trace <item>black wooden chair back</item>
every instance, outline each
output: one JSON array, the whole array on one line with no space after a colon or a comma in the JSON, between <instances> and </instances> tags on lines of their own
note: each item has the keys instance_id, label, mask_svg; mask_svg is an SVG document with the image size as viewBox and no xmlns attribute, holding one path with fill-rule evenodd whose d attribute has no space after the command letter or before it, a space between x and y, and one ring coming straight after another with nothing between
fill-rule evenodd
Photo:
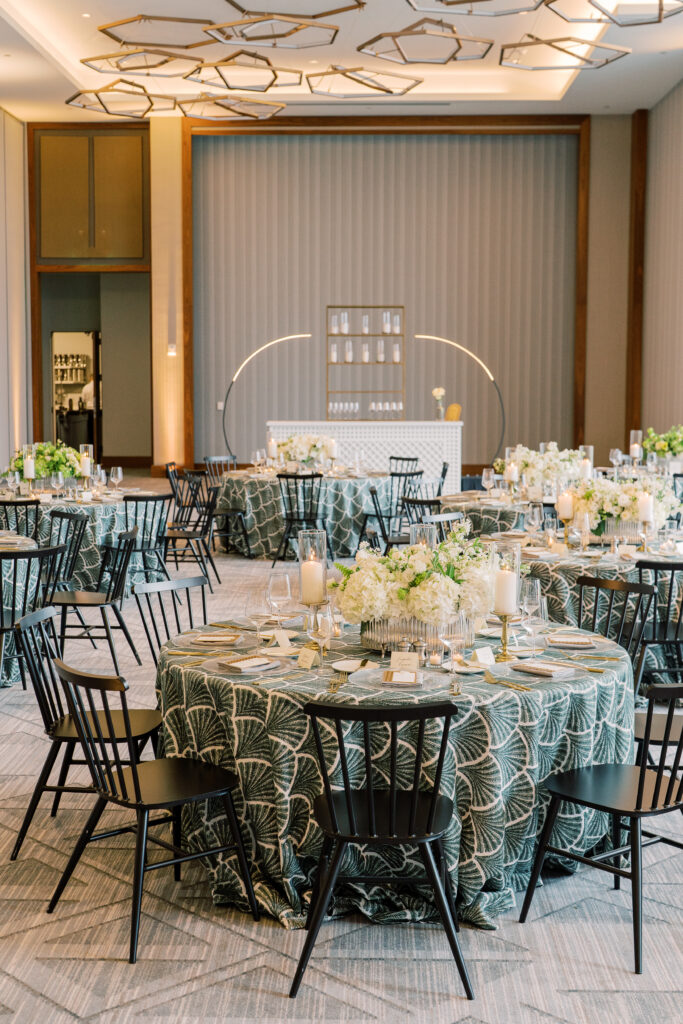
<instances>
[{"instance_id":1,"label":"black wooden chair back","mask_svg":"<svg viewBox=\"0 0 683 1024\"><path fill-rule=\"evenodd\" d=\"M390 521L385 515L381 507L378 494L376 487L372 486L369 489L370 496L374 511L374 517L376 518L381 538L385 548L385 554L387 549L391 544Z\"/></svg>"},{"instance_id":2,"label":"black wooden chair back","mask_svg":"<svg viewBox=\"0 0 683 1024\"><path fill-rule=\"evenodd\" d=\"M179 477L176 462L169 462L165 464L166 476L168 480L174 499L177 497L177 493Z\"/></svg>"},{"instance_id":3,"label":"black wooden chair back","mask_svg":"<svg viewBox=\"0 0 683 1024\"><path fill-rule=\"evenodd\" d=\"M399 532L406 518L403 506L404 497L420 497L419 489L423 475L422 469L408 472L390 472L390 491L389 504L385 514L388 521L389 532Z\"/></svg>"},{"instance_id":4,"label":"black wooden chair back","mask_svg":"<svg viewBox=\"0 0 683 1024\"><path fill-rule=\"evenodd\" d=\"M463 523L465 518L464 513L456 510L445 513L431 514L424 515L422 522L425 524L431 524L436 525L439 541L444 541L456 527Z\"/></svg>"},{"instance_id":5,"label":"black wooden chair back","mask_svg":"<svg viewBox=\"0 0 683 1024\"><path fill-rule=\"evenodd\" d=\"M58 587L67 587L73 579L85 532L88 522L88 514L61 510L51 510L50 515L51 520L50 533L50 546L65 545L66 551L62 562Z\"/></svg>"},{"instance_id":6,"label":"black wooden chair back","mask_svg":"<svg viewBox=\"0 0 683 1024\"><path fill-rule=\"evenodd\" d=\"M448 472L449 467L448 463L444 461L442 464L441 472L440 472L438 489L436 495L438 498L443 494L443 490Z\"/></svg>"},{"instance_id":7,"label":"black wooden chair back","mask_svg":"<svg viewBox=\"0 0 683 1024\"><path fill-rule=\"evenodd\" d=\"M55 623L58 613L55 608L47 607L35 611L19 620L14 627L18 650L23 654L25 664L29 674L47 735L52 737L56 724L67 712L62 689L54 667L54 660L58 657L59 649Z\"/></svg>"},{"instance_id":8,"label":"black wooden chair back","mask_svg":"<svg viewBox=\"0 0 683 1024\"><path fill-rule=\"evenodd\" d=\"M677 702L683 700L683 685L653 685L648 692L648 703L640 761L636 810L662 813L679 807L683 810L683 731L675 716ZM664 731L653 738L653 725L656 707L657 718L665 716ZM660 748L658 757L655 761L656 747ZM670 760L671 749L674 754Z\"/></svg>"},{"instance_id":9,"label":"black wooden chair back","mask_svg":"<svg viewBox=\"0 0 683 1024\"><path fill-rule=\"evenodd\" d=\"M645 642L650 643L678 645L683 644L683 606L680 590L683 579L683 561L662 563L661 561L642 559L635 564L639 571L639 579L642 584L644 572L652 573L653 583L655 590L652 607L651 628L645 633Z\"/></svg>"},{"instance_id":10,"label":"black wooden chair back","mask_svg":"<svg viewBox=\"0 0 683 1024\"><path fill-rule=\"evenodd\" d=\"M419 457L403 457L389 456L389 473L410 473L416 471L419 461Z\"/></svg>"},{"instance_id":11,"label":"black wooden chair back","mask_svg":"<svg viewBox=\"0 0 683 1024\"><path fill-rule=\"evenodd\" d=\"M91 675L72 669L57 658L53 664L64 688L68 710L71 716L96 790L103 798L125 806L134 807L142 800L137 765L137 747L133 737L129 711L126 698L127 684L121 676L107 676ZM120 743L106 743L102 722L106 722L108 735L121 734L121 729L114 729L113 711L120 711L124 729L124 734ZM126 753L119 747L127 747Z\"/></svg>"},{"instance_id":12,"label":"black wooden chair back","mask_svg":"<svg viewBox=\"0 0 683 1024\"><path fill-rule=\"evenodd\" d=\"M323 478L322 474L278 474L277 478L279 483L284 518L294 523L315 523L320 517L320 504Z\"/></svg>"},{"instance_id":13,"label":"black wooden chair back","mask_svg":"<svg viewBox=\"0 0 683 1024\"><path fill-rule=\"evenodd\" d=\"M196 487L193 480L184 476L178 478L174 495L174 503L169 526L173 528L190 527L199 512L196 503Z\"/></svg>"},{"instance_id":14,"label":"black wooden chair back","mask_svg":"<svg viewBox=\"0 0 683 1024\"><path fill-rule=\"evenodd\" d=\"M30 551L9 551L0 553L0 632L4 633L13 629L15 622L48 602L55 589L61 574L61 567L66 549L64 545L54 547L40 548Z\"/></svg>"},{"instance_id":15,"label":"black wooden chair back","mask_svg":"<svg viewBox=\"0 0 683 1024\"><path fill-rule=\"evenodd\" d=\"M303 709L310 719L322 777L325 799L333 839L397 844L428 839L432 833L438 808L442 819L445 798L440 791L452 720L457 713L457 707L449 702L398 707L354 706L308 702ZM406 752L413 744L399 743L399 725L414 730L414 722L418 725L413 754L406 759ZM379 770L373 752L385 749L388 730L388 765ZM353 739L353 751L348 750L344 724L350 723ZM358 747L362 750L362 761L358 755Z\"/></svg>"},{"instance_id":16,"label":"black wooden chair back","mask_svg":"<svg viewBox=\"0 0 683 1024\"><path fill-rule=\"evenodd\" d=\"M38 514L41 502L37 499L16 500L0 500L0 529L9 530L38 541Z\"/></svg>"},{"instance_id":17,"label":"black wooden chair back","mask_svg":"<svg viewBox=\"0 0 683 1024\"><path fill-rule=\"evenodd\" d=\"M587 628L612 640L627 650L634 665L636 665L655 590L653 586L646 584L582 576L578 578L579 596L578 625L583 628Z\"/></svg>"},{"instance_id":18,"label":"black wooden chair back","mask_svg":"<svg viewBox=\"0 0 683 1024\"><path fill-rule=\"evenodd\" d=\"M136 550L157 549L163 549L164 545L172 494L147 496L124 495L126 531L137 528Z\"/></svg>"},{"instance_id":19,"label":"black wooden chair back","mask_svg":"<svg viewBox=\"0 0 683 1024\"><path fill-rule=\"evenodd\" d=\"M97 590L101 588L105 574L109 574L105 593L107 602L115 602L119 605L125 596L127 577L130 561L137 542L138 529L135 525L131 530L125 531L119 534L115 545L109 551L107 560L103 560Z\"/></svg>"},{"instance_id":20,"label":"black wooden chair back","mask_svg":"<svg viewBox=\"0 0 683 1024\"><path fill-rule=\"evenodd\" d=\"M436 498L412 497L405 497L403 500L403 505L409 524L421 524L425 515L435 515L439 513L441 506L440 501Z\"/></svg>"},{"instance_id":21,"label":"black wooden chair back","mask_svg":"<svg viewBox=\"0 0 683 1024\"><path fill-rule=\"evenodd\" d=\"M223 476L232 470L236 469L237 463L237 457L225 454L217 456L206 456L204 461L209 482L209 486L216 486L221 484Z\"/></svg>"},{"instance_id":22,"label":"black wooden chair back","mask_svg":"<svg viewBox=\"0 0 683 1024\"><path fill-rule=\"evenodd\" d=\"M208 578L202 575L169 581L135 584L132 589L155 665L158 663L158 654L162 644L186 630L194 628L195 624L207 625L207 612L205 590Z\"/></svg>"}]
</instances>

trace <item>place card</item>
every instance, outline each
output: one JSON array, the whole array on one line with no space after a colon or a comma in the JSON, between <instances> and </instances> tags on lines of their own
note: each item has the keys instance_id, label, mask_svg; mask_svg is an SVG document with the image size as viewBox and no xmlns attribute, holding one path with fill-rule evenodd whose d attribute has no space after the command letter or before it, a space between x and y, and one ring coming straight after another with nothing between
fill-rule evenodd
<instances>
[{"instance_id":1,"label":"place card","mask_svg":"<svg viewBox=\"0 0 683 1024\"><path fill-rule=\"evenodd\" d=\"M390 670L395 670L412 672L415 676L419 668L419 655L415 652L410 652L396 651L391 653Z\"/></svg>"},{"instance_id":2,"label":"place card","mask_svg":"<svg viewBox=\"0 0 683 1024\"><path fill-rule=\"evenodd\" d=\"M228 666L232 671L245 672L249 672L261 668L265 668L271 664L271 659L266 657L253 656L238 660L232 660L229 662L221 662L221 665Z\"/></svg>"},{"instance_id":3,"label":"place card","mask_svg":"<svg viewBox=\"0 0 683 1024\"><path fill-rule=\"evenodd\" d=\"M308 647L301 648L297 662L298 666L305 669L310 669L319 664L319 655L317 651Z\"/></svg>"},{"instance_id":4,"label":"place card","mask_svg":"<svg viewBox=\"0 0 683 1024\"><path fill-rule=\"evenodd\" d=\"M495 660L493 652L490 646L485 646L473 649L470 659L470 664L475 665L491 665L495 664Z\"/></svg>"},{"instance_id":5,"label":"place card","mask_svg":"<svg viewBox=\"0 0 683 1024\"><path fill-rule=\"evenodd\" d=\"M418 682L418 675L417 671L410 671L390 669L384 671L383 676L383 682L391 685L406 686L415 686Z\"/></svg>"},{"instance_id":6,"label":"place card","mask_svg":"<svg viewBox=\"0 0 683 1024\"><path fill-rule=\"evenodd\" d=\"M575 670L555 663L538 659L531 659L527 661L515 663L511 666L514 671L554 678L562 678L573 674Z\"/></svg>"},{"instance_id":7,"label":"place card","mask_svg":"<svg viewBox=\"0 0 683 1024\"><path fill-rule=\"evenodd\" d=\"M291 632L283 629L275 629L272 635L277 646L282 648L289 649L291 645L290 642Z\"/></svg>"}]
</instances>

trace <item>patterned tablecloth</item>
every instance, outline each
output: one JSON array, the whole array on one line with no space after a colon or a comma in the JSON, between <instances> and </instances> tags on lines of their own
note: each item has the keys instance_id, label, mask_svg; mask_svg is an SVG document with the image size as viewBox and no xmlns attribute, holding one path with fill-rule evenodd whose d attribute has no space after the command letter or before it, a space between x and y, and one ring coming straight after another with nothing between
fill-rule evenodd
<instances>
[{"instance_id":1,"label":"patterned tablecloth","mask_svg":"<svg viewBox=\"0 0 683 1024\"><path fill-rule=\"evenodd\" d=\"M283 520L279 484L275 477L251 477L241 473L230 473L225 476L217 503L217 514L232 509L240 509L244 515L252 556L271 558L275 556L283 534ZM334 549L332 557L354 557L357 548L365 512L371 510L372 504L369 489L375 485L382 505L388 499L390 486L388 476L374 476L363 478L341 478L327 477L322 484L320 514L325 518Z\"/></svg>"},{"instance_id":2,"label":"patterned tablecloth","mask_svg":"<svg viewBox=\"0 0 683 1024\"><path fill-rule=\"evenodd\" d=\"M461 511L472 523L472 534L475 536L524 528L524 505L482 500L474 500L466 501L446 496L442 501L442 512Z\"/></svg>"},{"instance_id":3,"label":"patterned tablecloth","mask_svg":"<svg viewBox=\"0 0 683 1024\"><path fill-rule=\"evenodd\" d=\"M2 639L4 654L2 669L0 673L0 687L7 687L20 678L20 671L18 661L14 656L15 650L14 634L10 631ZM10 531L2 531L2 536L0 542L0 555L4 552L28 552L36 549L37 545L33 540L18 536ZM12 604L11 595L13 587L14 573L14 564L9 561L3 564L3 596L6 600L3 617L12 613ZM16 605L20 606L24 598L26 579L26 570L24 565L23 572L18 570L16 579L17 587Z\"/></svg>"},{"instance_id":4,"label":"patterned tablecloth","mask_svg":"<svg viewBox=\"0 0 683 1024\"><path fill-rule=\"evenodd\" d=\"M619 662L598 662L610 667L590 676L579 666L569 679L537 681L506 668L502 671L531 687L525 692L485 683L481 677L463 677L462 695L454 699L461 710L452 728L449 756L445 765L444 794L455 799L457 810L444 844L462 919L490 929L496 916L514 906L514 893L527 885L537 835L543 818L539 786L550 773L593 763L626 762L632 757L633 691L630 661L618 647ZM314 744L302 706L312 698L353 703L396 704L443 699L450 692L446 674L430 671L425 690L409 693L380 689L377 683L349 681L334 694L328 692L329 678L287 666L278 674L258 677L221 674L215 660L194 662L166 647L159 662L157 688L166 756L199 758L229 767L238 774L241 789L236 798L260 906L290 929L303 926L314 868L321 848L321 834L311 816L313 800L323 790ZM359 908L376 922L433 918L435 912L426 889L347 885L334 897L334 914ZM607 832L607 820L595 811L573 807L560 814L553 841L584 852L598 844ZM422 876L422 865L415 852L350 849L342 873L396 873ZM225 841L226 825L219 805L184 812L184 832L190 843ZM234 857L220 855L209 870L215 900L248 909ZM361 655L357 630L334 642L334 656ZM414 734L404 733L404 742L414 744ZM175 645L187 649L186 635Z\"/></svg>"}]
</instances>

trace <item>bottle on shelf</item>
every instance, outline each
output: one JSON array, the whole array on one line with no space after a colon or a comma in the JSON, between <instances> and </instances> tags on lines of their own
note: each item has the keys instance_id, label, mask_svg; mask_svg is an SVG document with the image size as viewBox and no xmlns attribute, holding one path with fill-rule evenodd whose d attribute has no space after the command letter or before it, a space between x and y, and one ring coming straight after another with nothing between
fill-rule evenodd
<instances>
[{"instance_id":1,"label":"bottle on shelf","mask_svg":"<svg viewBox=\"0 0 683 1024\"><path fill-rule=\"evenodd\" d=\"M393 363L398 364L401 362L401 348L399 342L394 342L392 348L392 359Z\"/></svg>"},{"instance_id":2,"label":"bottle on shelf","mask_svg":"<svg viewBox=\"0 0 683 1024\"><path fill-rule=\"evenodd\" d=\"M354 358L353 347L353 343L350 339L345 342L345 363L353 363Z\"/></svg>"},{"instance_id":3,"label":"bottle on shelf","mask_svg":"<svg viewBox=\"0 0 683 1024\"><path fill-rule=\"evenodd\" d=\"M399 313L393 315L393 334L401 334L401 317Z\"/></svg>"},{"instance_id":4,"label":"bottle on shelf","mask_svg":"<svg viewBox=\"0 0 683 1024\"><path fill-rule=\"evenodd\" d=\"M361 360L363 364L368 364L370 360L369 342L363 342L362 347L361 356Z\"/></svg>"},{"instance_id":5,"label":"bottle on shelf","mask_svg":"<svg viewBox=\"0 0 683 1024\"><path fill-rule=\"evenodd\" d=\"M369 335L369 314L363 314L362 319L362 326L361 330L363 335Z\"/></svg>"},{"instance_id":6,"label":"bottle on shelf","mask_svg":"<svg viewBox=\"0 0 683 1024\"><path fill-rule=\"evenodd\" d=\"M341 333L345 335L349 335L349 317L347 311L342 311L340 315L340 325Z\"/></svg>"},{"instance_id":7,"label":"bottle on shelf","mask_svg":"<svg viewBox=\"0 0 683 1024\"><path fill-rule=\"evenodd\" d=\"M335 335L339 334L339 319L337 314L331 314L330 319L330 334Z\"/></svg>"},{"instance_id":8,"label":"bottle on shelf","mask_svg":"<svg viewBox=\"0 0 683 1024\"><path fill-rule=\"evenodd\" d=\"M338 348L336 342L332 342L330 345L330 363L335 364L338 362Z\"/></svg>"},{"instance_id":9,"label":"bottle on shelf","mask_svg":"<svg viewBox=\"0 0 683 1024\"><path fill-rule=\"evenodd\" d=\"M387 310L383 312L382 333L387 334L391 333L391 312Z\"/></svg>"},{"instance_id":10,"label":"bottle on shelf","mask_svg":"<svg viewBox=\"0 0 683 1024\"><path fill-rule=\"evenodd\" d=\"M385 358L384 341L381 337L377 341L376 363L385 363Z\"/></svg>"}]
</instances>

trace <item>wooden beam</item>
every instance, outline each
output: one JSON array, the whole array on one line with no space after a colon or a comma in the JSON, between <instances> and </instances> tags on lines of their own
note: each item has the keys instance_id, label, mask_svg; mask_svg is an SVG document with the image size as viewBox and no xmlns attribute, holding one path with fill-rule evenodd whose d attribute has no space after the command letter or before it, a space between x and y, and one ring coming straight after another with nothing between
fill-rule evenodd
<instances>
[{"instance_id":1,"label":"wooden beam","mask_svg":"<svg viewBox=\"0 0 683 1024\"><path fill-rule=\"evenodd\" d=\"M576 448L584 442L585 424L587 341L588 242L589 220L590 148L590 118L586 117L582 124L579 137L577 199L575 310L574 386L573 403L573 443Z\"/></svg>"},{"instance_id":2,"label":"wooden beam","mask_svg":"<svg viewBox=\"0 0 683 1024\"><path fill-rule=\"evenodd\" d=\"M183 382L184 404L183 414L184 436L184 462L191 467L194 463L194 395L193 372L193 222L192 137L189 123L184 120L182 129L182 296L183 336Z\"/></svg>"},{"instance_id":3,"label":"wooden beam","mask_svg":"<svg viewBox=\"0 0 683 1024\"><path fill-rule=\"evenodd\" d=\"M642 399L643 296L644 292L645 227L647 169L648 109L638 109L632 116L631 147L630 220L628 287L626 399L625 420L625 444L629 439L630 429L641 429Z\"/></svg>"}]
</instances>

